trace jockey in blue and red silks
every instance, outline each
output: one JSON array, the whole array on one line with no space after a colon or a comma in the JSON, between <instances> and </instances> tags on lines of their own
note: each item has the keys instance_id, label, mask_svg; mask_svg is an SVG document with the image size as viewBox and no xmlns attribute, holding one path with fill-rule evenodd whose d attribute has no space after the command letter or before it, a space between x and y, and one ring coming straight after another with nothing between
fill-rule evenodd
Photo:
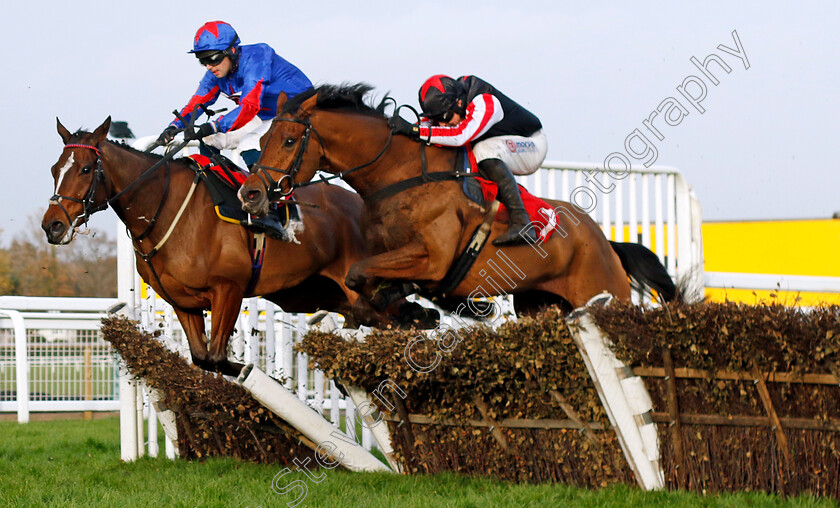
<instances>
[{"instance_id":1,"label":"jockey in blue and red silks","mask_svg":"<svg viewBox=\"0 0 840 508\"><path fill-rule=\"evenodd\" d=\"M295 66L276 54L270 46L263 43L242 45L236 32L227 22L213 21L204 24L196 32L192 50L201 65L207 69L194 95L180 113L189 122L195 114L202 114L197 109L199 104L212 105L222 93L238 105L231 111L197 127L194 133L184 133L190 139L202 139L205 145L218 149L228 149L239 153L249 168L259 159L261 136L267 132L275 115L278 96L283 92L290 98L313 87L306 75ZM186 126L177 118L159 135L158 144L167 144Z\"/></svg>"},{"instance_id":2,"label":"jockey in blue and red silks","mask_svg":"<svg viewBox=\"0 0 840 508\"><path fill-rule=\"evenodd\" d=\"M232 111L197 128L196 138L203 138L204 143L219 149L236 149L250 167L259 157L259 139L268 129L275 114L278 95L284 91L289 98L312 87L311 82L303 72L280 56L266 43L240 45L240 40L234 29L227 23L220 21L207 22L197 30L191 52L207 70L190 102L181 111L181 115L189 121L199 104L211 105L222 93L238 105ZM158 141L169 142L184 125L176 118L161 135Z\"/></svg>"}]
</instances>

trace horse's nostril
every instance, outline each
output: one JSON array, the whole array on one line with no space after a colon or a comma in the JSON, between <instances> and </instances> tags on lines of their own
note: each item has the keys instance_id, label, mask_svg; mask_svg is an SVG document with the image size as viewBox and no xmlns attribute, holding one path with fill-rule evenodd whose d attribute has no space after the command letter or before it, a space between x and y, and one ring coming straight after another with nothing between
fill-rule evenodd
<instances>
[{"instance_id":1,"label":"horse's nostril","mask_svg":"<svg viewBox=\"0 0 840 508\"><path fill-rule=\"evenodd\" d=\"M57 241L62 238L66 231L66 227L60 220L56 220L51 222L47 225L42 226L45 231L47 235L49 240L53 241Z\"/></svg>"}]
</instances>

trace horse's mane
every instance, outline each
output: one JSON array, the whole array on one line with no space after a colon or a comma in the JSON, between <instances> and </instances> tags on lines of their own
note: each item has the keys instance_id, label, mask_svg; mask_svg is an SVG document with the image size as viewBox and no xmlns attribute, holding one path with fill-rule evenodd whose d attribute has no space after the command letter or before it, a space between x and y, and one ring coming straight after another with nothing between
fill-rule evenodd
<instances>
[{"instance_id":1,"label":"horse's mane","mask_svg":"<svg viewBox=\"0 0 840 508\"><path fill-rule=\"evenodd\" d=\"M338 85L326 84L298 94L288 100L282 109L281 113L294 114L304 102L317 94L316 106L321 109L342 110L351 111L374 116L383 117L385 98L376 107L365 101L366 95L374 89L371 85L365 83L345 84Z\"/></svg>"},{"instance_id":2,"label":"horse's mane","mask_svg":"<svg viewBox=\"0 0 840 508\"><path fill-rule=\"evenodd\" d=\"M164 157L158 154L147 152L137 149L123 141L117 141L106 139L106 142L121 148L131 153L155 159L160 159ZM72 139L79 140L86 135L90 135L91 133L82 129L80 129L72 134ZM180 157L174 160L182 159Z\"/></svg>"},{"instance_id":3,"label":"horse's mane","mask_svg":"<svg viewBox=\"0 0 840 508\"><path fill-rule=\"evenodd\" d=\"M137 149L123 141L118 142L111 140L105 140L108 142L130 152L138 155L147 156L152 158L159 159L164 156L158 154L147 152Z\"/></svg>"}]
</instances>

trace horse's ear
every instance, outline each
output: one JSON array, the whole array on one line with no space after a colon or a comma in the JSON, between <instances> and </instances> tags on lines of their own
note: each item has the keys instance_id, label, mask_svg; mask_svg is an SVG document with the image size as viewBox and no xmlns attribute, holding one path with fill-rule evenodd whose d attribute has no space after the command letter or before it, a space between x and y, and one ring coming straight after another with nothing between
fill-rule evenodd
<instances>
[{"instance_id":1,"label":"horse's ear","mask_svg":"<svg viewBox=\"0 0 840 508\"><path fill-rule=\"evenodd\" d=\"M278 115L282 110L285 104L288 100L288 96L285 92L281 92L278 97L276 111Z\"/></svg>"},{"instance_id":2,"label":"horse's ear","mask_svg":"<svg viewBox=\"0 0 840 508\"><path fill-rule=\"evenodd\" d=\"M298 116L302 118L306 118L310 115L312 110L316 105L318 95L316 94L311 97L302 103L298 111Z\"/></svg>"},{"instance_id":3,"label":"horse's ear","mask_svg":"<svg viewBox=\"0 0 840 508\"><path fill-rule=\"evenodd\" d=\"M68 129L64 128L57 116L56 120L57 122L57 130L59 134L62 139L64 144L67 144L71 137L72 136Z\"/></svg>"},{"instance_id":4,"label":"horse's ear","mask_svg":"<svg viewBox=\"0 0 840 508\"><path fill-rule=\"evenodd\" d=\"M95 130L92 134L93 138L93 142L94 146L95 146L104 141L109 131L111 121L111 117L109 115L104 122L98 127Z\"/></svg>"}]
</instances>

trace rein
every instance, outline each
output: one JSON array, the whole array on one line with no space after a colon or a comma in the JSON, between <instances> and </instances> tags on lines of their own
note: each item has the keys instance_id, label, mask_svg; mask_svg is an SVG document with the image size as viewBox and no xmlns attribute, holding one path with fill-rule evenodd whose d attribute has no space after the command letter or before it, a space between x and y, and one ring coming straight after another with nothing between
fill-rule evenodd
<instances>
[{"instance_id":1,"label":"rein","mask_svg":"<svg viewBox=\"0 0 840 508\"><path fill-rule=\"evenodd\" d=\"M365 163L327 177L321 176L319 180L304 182L296 182L295 177L301 168L303 157L308 147L310 137L312 132L316 132L322 155L326 152L322 137L311 123L308 118L302 120L283 118L278 117L274 120L266 138L265 146L269 145L277 121L303 124L305 129L297 152L291 166L287 169L283 169L260 164L259 160L251 167L251 172L257 175L264 185L269 195L269 199L276 199L271 196L286 196L292 193L294 189L322 183L327 183L331 180L342 179L347 175L376 163L387 151L392 143L394 132L390 131L389 136L385 144L378 154L371 160ZM276 182L270 177L269 171L281 173L281 177ZM289 191L282 191L282 181L289 179Z\"/></svg>"},{"instance_id":2,"label":"rein","mask_svg":"<svg viewBox=\"0 0 840 508\"><path fill-rule=\"evenodd\" d=\"M168 152L158 161L145 171L136 179L122 190L106 201L106 205L109 204L113 207L113 202L150 176L158 168L163 164L166 163L168 169L168 162L190 142L188 140L183 142Z\"/></svg>"},{"instance_id":3,"label":"rein","mask_svg":"<svg viewBox=\"0 0 840 508\"><path fill-rule=\"evenodd\" d=\"M289 168L283 169L264 165L258 160L251 169L252 174L256 174L266 189L269 200L274 200L281 196L286 196L292 193L294 189L322 183L328 184L330 180L343 179L350 174L376 163L389 149L393 140L394 130L389 130L389 136L384 146L372 160L349 169L326 177L320 175L319 179L306 182L296 182L295 178L301 169L303 158L307 149L312 131L317 134L322 154L326 153L322 137L311 123L308 117L304 119L282 118L276 117L268 132L264 146L268 146L275 129L277 122L289 122L304 125L304 130L299 147ZM422 174L387 186L374 192L363 198L367 202L375 203L414 187L434 182L453 180L464 177L475 177L475 174L458 171L445 171L429 173L425 149L427 144L421 142L421 154ZM401 108L406 108L412 111L419 119L420 115L411 105L402 105L395 108L394 115L398 115ZM268 172L275 172L283 175L275 182ZM282 182L289 179L289 190L284 192Z\"/></svg>"}]
</instances>

